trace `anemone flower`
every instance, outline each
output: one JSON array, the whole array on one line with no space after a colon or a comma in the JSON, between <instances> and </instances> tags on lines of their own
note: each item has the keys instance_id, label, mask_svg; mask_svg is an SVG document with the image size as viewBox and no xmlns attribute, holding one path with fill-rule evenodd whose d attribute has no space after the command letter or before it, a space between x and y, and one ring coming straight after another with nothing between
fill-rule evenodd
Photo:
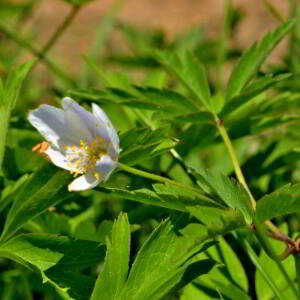
<instances>
[{"instance_id":1,"label":"anemone flower","mask_svg":"<svg viewBox=\"0 0 300 300\"><path fill-rule=\"evenodd\" d=\"M70 171L76 177L68 187L69 191L80 191L93 188L101 182L105 182L116 167L120 151L119 144L119 138L111 122L103 110L96 104L92 103L92 113L86 110L70 98L66 97L62 102L63 110L49 105L42 105L29 113L28 118L29 122L34 126L47 141L40 144L33 149L33 152L37 150L55 165L59 167Z\"/></svg>"}]
</instances>

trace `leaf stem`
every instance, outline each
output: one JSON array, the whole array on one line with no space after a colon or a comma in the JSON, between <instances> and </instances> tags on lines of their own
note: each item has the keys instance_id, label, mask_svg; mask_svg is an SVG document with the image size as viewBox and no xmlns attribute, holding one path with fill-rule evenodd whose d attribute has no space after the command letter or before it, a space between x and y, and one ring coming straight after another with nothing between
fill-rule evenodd
<instances>
[{"instance_id":1,"label":"leaf stem","mask_svg":"<svg viewBox=\"0 0 300 300\"><path fill-rule=\"evenodd\" d=\"M129 173L133 174L146 178L161 182L166 183L191 191L191 192L199 194L200 192L202 199L204 196L203 194L202 196L201 190L197 188L193 188L192 186L186 185L175 181L168 178L157 175L140 170L130 167L121 163L118 163L118 168Z\"/></svg>"},{"instance_id":2,"label":"leaf stem","mask_svg":"<svg viewBox=\"0 0 300 300\"><path fill-rule=\"evenodd\" d=\"M264 279L270 287L274 293L274 294L277 298L281 300L285 300L285 299L273 280L267 272L263 265L260 264L259 258L248 242L243 238L240 237L240 236L233 232L233 234L239 241L244 250L248 255L250 259L257 269L261 274Z\"/></svg>"},{"instance_id":3,"label":"leaf stem","mask_svg":"<svg viewBox=\"0 0 300 300\"><path fill-rule=\"evenodd\" d=\"M219 132L223 139L225 146L227 149L230 157L238 180L243 186L249 195L254 211L256 207L256 202L254 198L251 193L250 189L249 189L239 164L238 159L234 150L233 146L225 128L223 122L217 119L217 125Z\"/></svg>"},{"instance_id":4,"label":"leaf stem","mask_svg":"<svg viewBox=\"0 0 300 300\"><path fill-rule=\"evenodd\" d=\"M67 83L73 85L71 86L75 86L75 82L70 78L57 66L37 49L26 40L22 38L17 34L16 33L11 31L5 26L1 24L0 25L0 32L1 32L16 43L22 47L28 50L35 56L43 62L49 69L51 71Z\"/></svg>"},{"instance_id":5,"label":"leaf stem","mask_svg":"<svg viewBox=\"0 0 300 300\"><path fill-rule=\"evenodd\" d=\"M263 229L259 223L256 223L256 230L255 234L261 245L266 253L270 258L274 260L274 261L277 265L281 273L285 279L288 285L289 286L296 297L296 299L300 299L300 294L297 289L294 283L289 276L282 264L279 257L275 252L272 246L269 241L266 237L263 231Z\"/></svg>"},{"instance_id":6,"label":"leaf stem","mask_svg":"<svg viewBox=\"0 0 300 300\"><path fill-rule=\"evenodd\" d=\"M238 180L243 186L249 195L254 211L256 208L256 202L245 180L244 176L240 167L238 159L230 139L226 130L224 126L224 122L221 120L219 120L217 116L215 116L216 122L220 135L221 135L230 157ZM280 230L270 221L268 220L263 223L268 227L268 229L276 235L281 235L281 234Z\"/></svg>"},{"instance_id":7,"label":"leaf stem","mask_svg":"<svg viewBox=\"0 0 300 300\"><path fill-rule=\"evenodd\" d=\"M68 27L72 22L73 20L80 10L81 6L77 5L73 5L71 10L70 12L64 20L58 27L45 45L40 52L40 54L37 59L34 63L32 67L32 69L37 65L39 61L45 58L45 56L50 49L54 46L57 41Z\"/></svg>"},{"instance_id":8,"label":"leaf stem","mask_svg":"<svg viewBox=\"0 0 300 300\"><path fill-rule=\"evenodd\" d=\"M295 253L294 258L296 269L296 279L297 277L296 281L297 280L298 291L300 294L300 254L296 254Z\"/></svg>"}]
</instances>

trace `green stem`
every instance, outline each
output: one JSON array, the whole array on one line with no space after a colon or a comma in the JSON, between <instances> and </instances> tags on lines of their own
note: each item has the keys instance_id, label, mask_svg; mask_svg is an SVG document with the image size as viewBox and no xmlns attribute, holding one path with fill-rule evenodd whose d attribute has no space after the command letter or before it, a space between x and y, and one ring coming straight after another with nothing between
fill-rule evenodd
<instances>
[{"instance_id":1,"label":"green stem","mask_svg":"<svg viewBox=\"0 0 300 300\"><path fill-rule=\"evenodd\" d=\"M248 255L250 259L255 266L256 268L261 274L264 279L272 290L274 294L277 298L281 300L285 300L285 299L282 294L273 280L267 272L263 265L260 264L259 258L248 242L246 241L244 237L241 237L235 233L232 234L239 240L239 241L244 250Z\"/></svg>"},{"instance_id":2,"label":"green stem","mask_svg":"<svg viewBox=\"0 0 300 300\"><path fill-rule=\"evenodd\" d=\"M200 189L194 188L191 186L186 185L172 180L161 176L150 173L140 170L130 167L121 163L118 163L118 168L129 173L133 174L146 178L151 179L155 181L171 184L171 185L179 187L197 194L201 194L201 198L203 198L204 197ZM210 200L211 202L211 199L207 199Z\"/></svg>"},{"instance_id":3,"label":"green stem","mask_svg":"<svg viewBox=\"0 0 300 300\"><path fill-rule=\"evenodd\" d=\"M59 26L49 40L45 45L40 52L40 55L38 56L38 60L35 61L32 67L33 70L36 65L37 65L39 61L44 59L49 50L54 46L57 41L68 27L72 22L73 20L80 10L81 6L75 5L71 7L73 8L64 20Z\"/></svg>"},{"instance_id":4,"label":"green stem","mask_svg":"<svg viewBox=\"0 0 300 300\"><path fill-rule=\"evenodd\" d=\"M217 55L217 76L216 81L218 87L221 91L224 90L224 84L225 80L224 79L225 75L224 68L226 57L228 45L229 36L230 36L232 8L231 7L231 0L225 0L224 3L224 16L223 29L220 36L219 41L219 45Z\"/></svg>"},{"instance_id":5,"label":"green stem","mask_svg":"<svg viewBox=\"0 0 300 300\"><path fill-rule=\"evenodd\" d=\"M0 25L0 31L13 41L18 44L22 47L28 50L35 56L43 62L49 69L51 71L67 83L73 86L75 85L75 82L70 78L58 67L50 60L46 57L38 50L27 41L19 36L14 32L10 31L7 27L1 24Z\"/></svg>"},{"instance_id":6,"label":"green stem","mask_svg":"<svg viewBox=\"0 0 300 300\"><path fill-rule=\"evenodd\" d=\"M274 17L277 20L281 23L285 23L287 21L285 17L284 17L280 11L273 3L268 0L265 0L264 3L266 7Z\"/></svg>"},{"instance_id":7,"label":"green stem","mask_svg":"<svg viewBox=\"0 0 300 300\"><path fill-rule=\"evenodd\" d=\"M0 126L1 130L0 131L0 177L2 174L2 165L4 157L5 152L6 138L8 127L10 116L10 108L3 105L1 106L0 107Z\"/></svg>"},{"instance_id":8,"label":"green stem","mask_svg":"<svg viewBox=\"0 0 300 300\"><path fill-rule=\"evenodd\" d=\"M22 277L21 275L21 279L23 286L23 295L26 300L33 300L33 297L31 291L30 285L28 281L28 277L27 272L25 275L24 273Z\"/></svg>"},{"instance_id":9,"label":"green stem","mask_svg":"<svg viewBox=\"0 0 300 300\"><path fill-rule=\"evenodd\" d=\"M224 126L223 123L218 120L217 119L217 124L219 132L223 139L225 145L227 149L232 162L234 167L235 173L239 182L241 183L249 195L252 203L253 209L257 208L256 207L256 202L254 198L251 193L250 189L249 189L242 172L238 161L237 157L230 139Z\"/></svg>"},{"instance_id":10,"label":"green stem","mask_svg":"<svg viewBox=\"0 0 300 300\"><path fill-rule=\"evenodd\" d=\"M274 261L277 265L281 273L285 279L288 285L289 286L296 297L296 299L300 299L300 294L297 289L294 283L289 276L282 264L279 257L278 257L269 241L265 235L263 231L263 229L259 223L256 223L256 230L255 234L261 245L266 253L270 258L274 260Z\"/></svg>"},{"instance_id":11,"label":"green stem","mask_svg":"<svg viewBox=\"0 0 300 300\"><path fill-rule=\"evenodd\" d=\"M300 294L300 254L295 254L294 257L296 269L296 279L297 277L296 281L297 280L298 291Z\"/></svg>"},{"instance_id":12,"label":"green stem","mask_svg":"<svg viewBox=\"0 0 300 300\"><path fill-rule=\"evenodd\" d=\"M240 167L239 162L232 144L230 139L224 126L223 122L219 120L217 116L215 116L216 120L216 122L219 132L223 139L225 146L226 147L234 167L235 173L239 182L241 183L249 195L254 211L256 208L256 202L245 180L244 176ZM281 234L280 230L270 221L268 220L263 223L268 227L268 229L276 235Z\"/></svg>"}]
</instances>

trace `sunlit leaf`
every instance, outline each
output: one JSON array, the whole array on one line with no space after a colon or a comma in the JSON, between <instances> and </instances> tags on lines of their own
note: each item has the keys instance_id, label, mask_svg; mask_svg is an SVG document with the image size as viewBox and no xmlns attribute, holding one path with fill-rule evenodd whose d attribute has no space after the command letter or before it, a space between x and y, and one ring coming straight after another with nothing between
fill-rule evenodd
<instances>
[{"instance_id":1,"label":"sunlit leaf","mask_svg":"<svg viewBox=\"0 0 300 300\"><path fill-rule=\"evenodd\" d=\"M280 26L272 32L267 34L259 43L255 43L252 47L245 52L237 64L234 68L229 79L226 97L229 100L238 95L249 81L255 74L268 56L274 48L288 32L292 29L295 24L294 19Z\"/></svg>"}]
</instances>

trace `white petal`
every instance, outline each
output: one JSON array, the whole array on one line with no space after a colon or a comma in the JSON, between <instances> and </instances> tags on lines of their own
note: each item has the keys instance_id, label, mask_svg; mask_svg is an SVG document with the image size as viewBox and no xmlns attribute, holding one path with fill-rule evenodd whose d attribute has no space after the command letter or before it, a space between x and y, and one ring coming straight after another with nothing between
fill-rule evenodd
<instances>
[{"instance_id":1,"label":"white petal","mask_svg":"<svg viewBox=\"0 0 300 300\"><path fill-rule=\"evenodd\" d=\"M49 157L52 163L59 167L70 171L73 170L70 166L70 164L69 164L66 156L56 148L51 146L46 150L44 151Z\"/></svg>"},{"instance_id":2,"label":"white petal","mask_svg":"<svg viewBox=\"0 0 300 300\"><path fill-rule=\"evenodd\" d=\"M68 189L70 192L73 191L81 191L91 189L97 185L98 185L101 180L96 178L93 174L89 173L88 173L76 178L70 185L69 183Z\"/></svg>"},{"instance_id":3,"label":"white petal","mask_svg":"<svg viewBox=\"0 0 300 300\"><path fill-rule=\"evenodd\" d=\"M101 181L106 181L109 177L113 170L116 168L117 162L111 159L111 157L107 155L103 155L96 163L96 172L100 174L101 178Z\"/></svg>"},{"instance_id":4,"label":"white petal","mask_svg":"<svg viewBox=\"0 0 300 300\"><path fill-rule=\"evenodd\" d=\"M92 110L94 115L98 120L106 125L111 141L116 149L116 152L119 152L119 142L120 144L119 138L114 127L106 114L97 104L93 103L92 104Z\"/></svg>"},{"instance_id":5,"label":"white petal","mask_svg":"<svg viewBox=\"0 0 300 300\"><path fill-rule=\"evenodd\" d=\"M91 137L90 133L83 122L78 118L76 114L72 113L67 114L62 110L49 105L41 105L39 108L29 113L28 118L29 122L46 138L46 140L50 142L58 148L63 145L70 144L75 144L80 142L80 139L87 139Z\"/></svg>"},{"instance_id":6,"label":"white petal","mask_svg":"<svg viewBox=\"0 0 300 300\"><path fill-rule=\"evenodd\" d=\"M63 106L66 111L72 111L77 114L86 125L88 127L94 138L99 137L99 136L103 138L108 142L112 144L112 149L108 149L112 151L111 156L118 156L119 152L120 152L119 147L119 139L110 121L109 122L111 126L107 123L103 123L102 119L100 119L94 115L90 112L86 110L69 97L63 98ZM103 117L103 113L101 116Z\"/></svg>"}]
</instances>

